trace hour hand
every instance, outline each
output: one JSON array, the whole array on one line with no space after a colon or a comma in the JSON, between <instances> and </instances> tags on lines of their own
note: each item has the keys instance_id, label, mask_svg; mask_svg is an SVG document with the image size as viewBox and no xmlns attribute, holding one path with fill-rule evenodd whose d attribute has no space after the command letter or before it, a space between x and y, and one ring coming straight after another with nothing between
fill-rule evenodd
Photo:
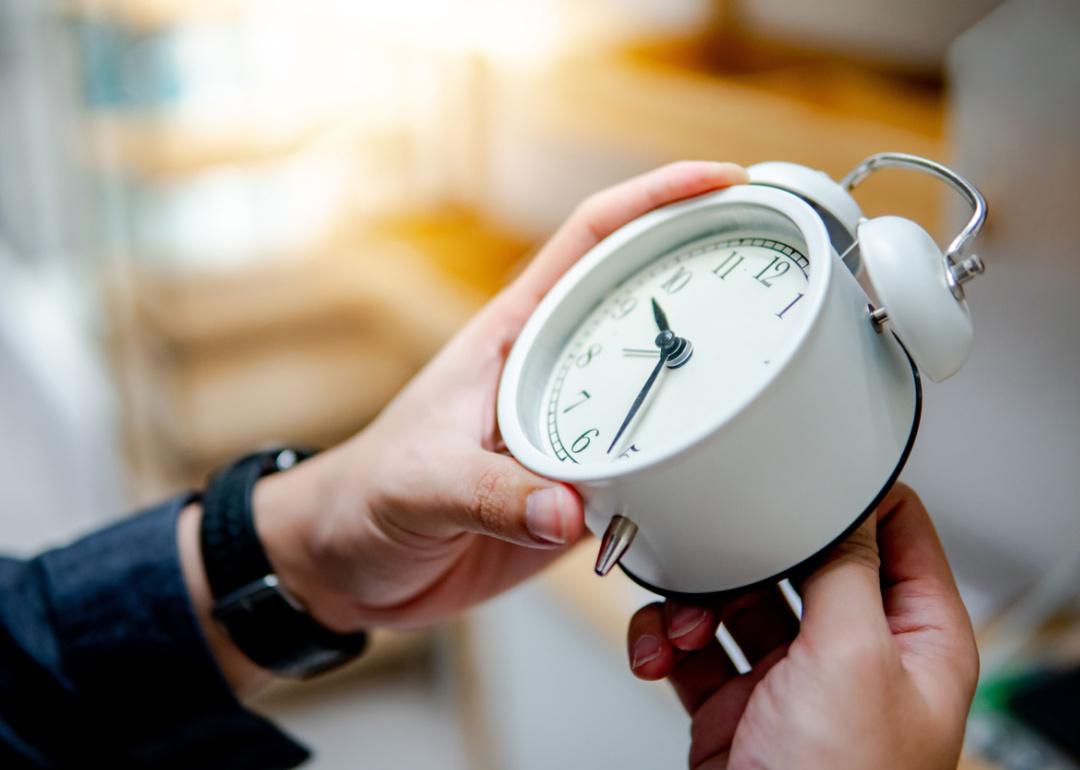
<instances>
[{"instance_id":1,"label":"hour hand","mask_svg":"<svg viewBox=\"0 0 1080 770\"><path fill-rule=\"evenodd\" d=\"M655 298L651 298L651 303L655 321L660 332L671 331L666 315L658 303Z\"/></svg>"},{"instance_id":2,"label":"hour hand","mask_svg":"<svg viewBox=\"0 0 1080 770\"><path fill-rule=\"evenodd\" d=\"M688 361L692 353L693 349L689 341L677 336L672 332L667 316L655 298L650 298L653 315L661 336L657 337L657 346L662 349L660 340L665 334L674 341L668 350L665 363L670 369L678 368ZM624 348L624 353L634 356L647 355L656 355L656 351L645 351L641 349Z\"/></svg>"}]
</instances>

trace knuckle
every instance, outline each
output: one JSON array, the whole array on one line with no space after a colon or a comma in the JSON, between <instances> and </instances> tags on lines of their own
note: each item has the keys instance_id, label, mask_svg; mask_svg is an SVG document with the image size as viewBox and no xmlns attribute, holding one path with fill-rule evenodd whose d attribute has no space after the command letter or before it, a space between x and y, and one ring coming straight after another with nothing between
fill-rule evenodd
<instances>
[{"instance_id":1,"label":"knuckle","mask_svg":"<svg viewBox=\"0 0 1080 770\"><path fill-rule=\"evenodd\" d=\"M907 506L925 510L925 507L919 495L913 488L902 482L898 481L894 485L883 504L883 508L888 511L892 511Z\"/></svg>"},{"instance_id":2,"label":"knuckle","mask_svg":"<svg viewBox=\"0 0 1080 770\"><path fill-rule=\"evenodd\" d=\"M501 511L500 493L502 474L497 468L487 467L477 477L472 493L468 514L484 531L493 533L498 531Z\"/></svg>"},{"instance_id":3,"label":"knuckle","mask_svg":"<svg viewBox=\"0 0 1080 770\"><path fill-rule=\"evenodd\" d=\"M966 699L970 701L974 694L978 681L981 665L979 650L973 636L970 636L965 645L967 649L960 657L958 667L962 685L965 693Z\"/></svg>"},{"instance_id":4,"label":"knuckle","mask_svg":"<svg viewBox=\"0 0 1080 770\"><path fill-rule=\"evenodd\" d=\"M863 566L876 572L880 570L881 562L875 534L873 530L865 525L856 530L853 534L836 546L833 559L848 562Z\"/></svg>"},{"instance_id":5,"label":"knuckle","mask_svg":"<svg viewBox=\"0 0 1080 770\"><path fill-rule=\"evenodd\" d=\"M602 204L603 201L602 192L595 192L590 194L578 203L571 215L571 219L589 221L595 214Z\"/></svg>"}]
</instances>

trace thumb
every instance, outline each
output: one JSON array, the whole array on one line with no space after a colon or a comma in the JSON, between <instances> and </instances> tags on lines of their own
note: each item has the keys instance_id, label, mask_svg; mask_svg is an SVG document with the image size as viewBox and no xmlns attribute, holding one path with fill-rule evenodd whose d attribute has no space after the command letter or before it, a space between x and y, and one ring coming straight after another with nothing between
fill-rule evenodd
<instances>
[{"instance_id":1,"label":"thumb","mask_svg":"<svg viewBox=\"0 0 1080 770\"><path fill-rule=\"evenodd\" d=\"M880 562L876 534L876 517L870 516L849 536L839 544L800 586L803 603L803 632L809 635L832 635L842 631L886 624L880 584Z\"/></svg>"},{"instance_id":2,"label":"thumb","mask_svg":"<svg viewBox=\"0 0 1080 770\"><path fill-rule=\"evenodd\" d=\"M451 515L461 529L530 547L554 547L574 543L584 533L584 512L580 497L569 487L540 477L528 471L508 456L481 450L473 453L457 472L460 480L456 499L451 501Z\"/></svg>"}]
</instances>

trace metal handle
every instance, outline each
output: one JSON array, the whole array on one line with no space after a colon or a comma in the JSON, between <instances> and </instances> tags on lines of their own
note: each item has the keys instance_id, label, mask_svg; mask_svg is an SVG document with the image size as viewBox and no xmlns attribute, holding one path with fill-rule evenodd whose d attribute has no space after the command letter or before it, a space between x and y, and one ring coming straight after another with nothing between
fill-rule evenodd
<instances>
[{"instance_id":1,"label":"metal handle","mask_svg":"<svg viewBox=\"0 0 1080 770\"><path fill-rule=\"evenodd\" d=\"M879 153L867 158L841 180L840 184L847 190L851 190L873 172L883 168L903 168L927 173L946 183L967 200L973 211L971 219L951 243L944 255L945 268L953 294L959 299L963 298L962 284L986 270L982 260L976 255L961 259L965 247L981 231L987 215L987 205L984 197L971 183L944 165L922 157L904 153Z\"/></svg>"}]
</instances>

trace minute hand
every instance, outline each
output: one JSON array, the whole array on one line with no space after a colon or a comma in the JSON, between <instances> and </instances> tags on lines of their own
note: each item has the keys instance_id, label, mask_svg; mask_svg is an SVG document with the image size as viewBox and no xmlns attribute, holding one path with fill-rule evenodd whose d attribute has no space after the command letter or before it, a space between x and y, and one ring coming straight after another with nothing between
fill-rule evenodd
<instances>
[{"instance_id":1,"label":"minute hand","mask_svg":"<svg viewBox=\"0 0 1080 770\"><path fill-rule=\"evenodd\" d=\"M640 392L635 399L607 451L609 455L641 406L658 377L673 350L674 345L661 346L659 359Z\"/></svg>"}]
</instances>

